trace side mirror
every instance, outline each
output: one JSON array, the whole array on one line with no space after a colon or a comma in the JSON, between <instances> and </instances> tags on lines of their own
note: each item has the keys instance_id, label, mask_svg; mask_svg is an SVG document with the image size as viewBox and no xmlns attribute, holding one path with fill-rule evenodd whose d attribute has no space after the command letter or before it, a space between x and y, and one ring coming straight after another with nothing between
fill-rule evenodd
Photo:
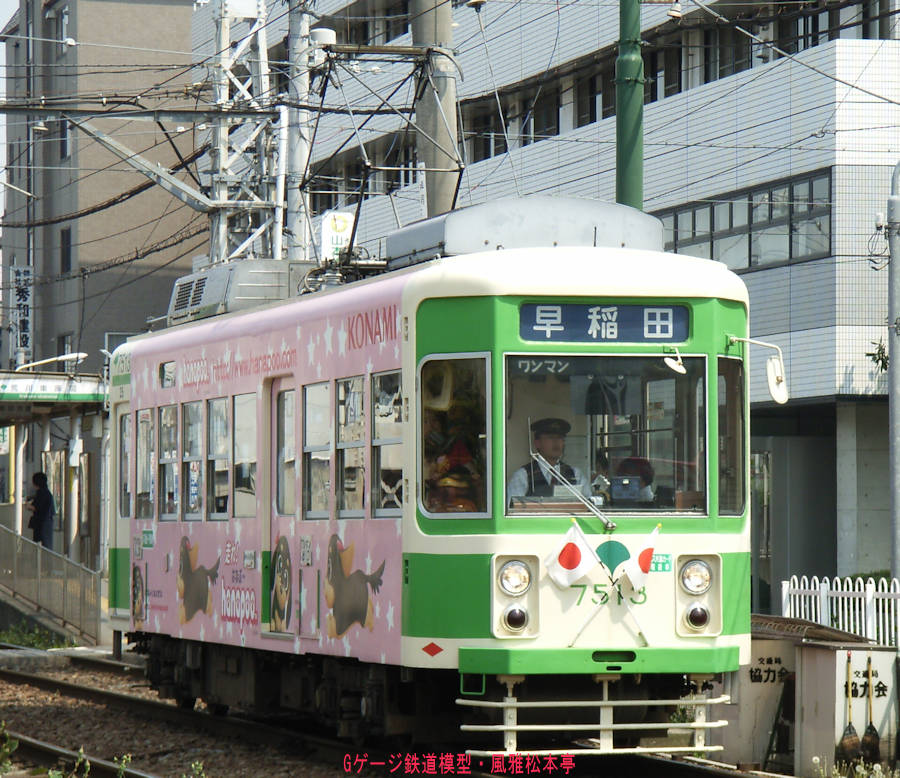
<instances>
[{"instance_id":1,"label":"side mirror","mask_svg":"<svg viewBox=\"0 0 900 778\"><path fill-rule=\"evenodd\" d=\"M789 398L789 392L786 381L784 363L781 348L777 345L757 340L728 335L727 340L729 346L737 342L752 344L775 350L777 355L768 357L766 367L768 388L771 397L777 404L785 404Z\"/></svg>"},{"instance_id":2,"label":"side mirror","mask_svg":"<svg viewBox=\"0 0 900 778\"><path fill-rule=\"evenodd\" d=\"M781 355L772 355L768 358L766 367L768 387L770 395L775 402L779 404L785 404L789 398L789 394L785 376L785 371Z\"/></svg>"}]
</instances>

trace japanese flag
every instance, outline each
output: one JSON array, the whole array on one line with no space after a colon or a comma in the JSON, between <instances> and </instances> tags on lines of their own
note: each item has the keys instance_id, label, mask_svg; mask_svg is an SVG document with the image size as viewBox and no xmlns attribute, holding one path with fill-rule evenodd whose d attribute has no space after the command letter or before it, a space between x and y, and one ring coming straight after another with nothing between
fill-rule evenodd
<instances>
[{"instance_id":1,"label":"japanese flag","mask_svg":"<svg viewBox=\"0 0 900 778\"><path fill-rule=\"evenodd\" d=\"M566 588L592 570L599 562L597 556L577 524L573 523L566 534L560 547L544 560L549 575L558 586Z\"/></svg>"},{"instance_id":2,"label":"japanese flag","mask_svg":"<svg viewBox=\"0 0 900 778\"><path fill-rule=\"evenodd\" d=\"M661 525L657 524L645 540L637 555L631 557L624 562L623 571L630 582L636 592L645 586L646 577L650 570L655 546Z\"/></svg>"}]
</instances>

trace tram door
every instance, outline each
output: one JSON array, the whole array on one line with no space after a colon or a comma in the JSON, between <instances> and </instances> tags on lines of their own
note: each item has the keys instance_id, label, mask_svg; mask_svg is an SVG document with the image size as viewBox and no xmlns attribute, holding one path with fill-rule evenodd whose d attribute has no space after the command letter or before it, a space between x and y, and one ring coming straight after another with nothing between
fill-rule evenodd
<instances>
[{"instance_id":1,"label":"tram door","mask_svg":"<svg viewBox=\"0 0 900 778\"><path fill-rule=\"evenodd\" d=\"M270 417L272 426L270 438L273 449L269 458L272 467L271 480L273 491L271 502L271 521L269 525L269 544L270 556L269 575L270 617L269 630L275 632L290 632L295 629L291 612L296 606L299 589L299 581L295 582L294 569L298 569L291 557L290 528L297 514L296 486L297 480L296 439L297 432L296 391L287 379L278 379L272 384Z\"/></svg>"}]
</instances>

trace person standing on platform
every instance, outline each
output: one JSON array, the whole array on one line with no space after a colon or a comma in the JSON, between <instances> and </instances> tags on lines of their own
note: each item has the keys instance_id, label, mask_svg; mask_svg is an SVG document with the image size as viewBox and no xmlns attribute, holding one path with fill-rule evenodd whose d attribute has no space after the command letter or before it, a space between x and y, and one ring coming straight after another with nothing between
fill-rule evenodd
<instances>
[{"instance_id":1,"label":"person standing on platform","mask_svg":"<svg viewBox=\"0 0 900 778\"><path fill-rule=\"evenodd\" d=\"M27 526L33 531L33 539L35 543L41 543L47 550L52 550L53 520L55 509L53 498L48 486L48 480L46 474L42 472L36 472L31 479L36 491L26 503L32 515Z\"/></svg>"}]
</instances>

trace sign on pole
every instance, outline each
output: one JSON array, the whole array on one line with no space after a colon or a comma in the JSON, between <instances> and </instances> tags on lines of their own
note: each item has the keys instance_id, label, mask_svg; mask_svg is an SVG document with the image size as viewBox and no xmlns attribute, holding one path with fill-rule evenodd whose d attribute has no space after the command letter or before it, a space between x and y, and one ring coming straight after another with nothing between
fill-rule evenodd
<instances>
[{"instance_id":1,"label":"sign on pole","mask_svg":"<svg viewBox=\"0 0 900 778\"><path fill-rule=\"evenodd\" d=\"M335 211L329 211L324 214L321 224L321 256L325 262L338 259L341 251L349 245L355 218L355 213Z\"/></svg>"},{"instance_id":2,"label":"sign on pole","mask_svg":"<svg viewBox=\"0 0 900 778\"><path fill-rule=\"evenodd\" d=\"M33 308L34 296L33 269L29 266L12 266L11 271L12 277L13 299L11 318L13 332L10 338L10 362L15 365L24 364L32 361L33 349Z\"/></svg>"}]
</instances>

